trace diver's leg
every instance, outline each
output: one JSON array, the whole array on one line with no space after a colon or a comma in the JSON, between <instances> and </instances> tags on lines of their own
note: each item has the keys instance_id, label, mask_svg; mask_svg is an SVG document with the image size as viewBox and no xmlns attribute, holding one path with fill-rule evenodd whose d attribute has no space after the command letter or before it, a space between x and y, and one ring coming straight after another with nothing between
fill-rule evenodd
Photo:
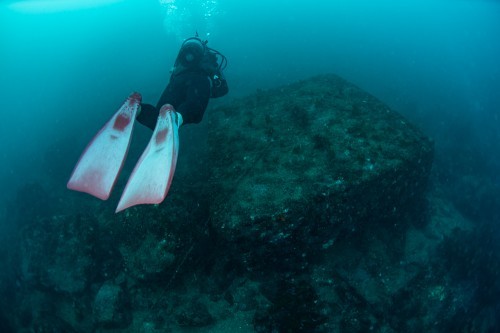
<instances>
[{"instance_id":1,"label":"diver's leg","mask_svg":"<svg viewBox=\"0 0 500 333\"><path fill-rule=\"evenodd\" d=\"M202 119L210 98L210 79L205 75L197 73L190 73L185 83L185 99L176 109L182 116L185 124L190 123L199 123Z\"/></svg>"},{"instance_id":2,"label":"diver's leg","mask_svg":"<svg viewBox=\"0 0 500 333\"><path fill-rule=\"evenodd\" d=\"M172 105L175 108L181 103L184 95L182 83L183 82L182 78L176 77L171 79L171 80L163 91L161 96L157 103L156 108L159 111L163 105L168 104Z\"/></svg>"},{"instance_id":3,"label":"diver's leg","mask_svg":"<svg viewBox=\"0 0 500 333\"><path fill-rule=\"evenodd\" d=\"M152 130L155 128L159 112L153 105L141 103L141 111L137 117L136 119L142 124L146 126Z\"/></svg>"}]
</instances>

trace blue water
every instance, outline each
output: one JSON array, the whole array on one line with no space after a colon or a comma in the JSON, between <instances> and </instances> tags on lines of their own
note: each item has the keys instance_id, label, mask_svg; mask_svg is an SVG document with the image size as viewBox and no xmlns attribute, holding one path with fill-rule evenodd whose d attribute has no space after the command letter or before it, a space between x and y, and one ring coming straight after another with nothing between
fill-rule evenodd
<instances>
[{"instance_id":1,"label":"blue water","mask_svg":"<svg viewBox=\"0 0 500 333\"><path fill-rule=\"evenodd\" d=\"M141 91L146 102L155 103L167 82L170 69L182 40L197 32L228 57L229 63L226 73L231 91L227 99L327 72L335 73L360 86L406 116L436 141L439 158L469 160L498 186L497 170L500 165L500 122L499 117L500 93L500 44L498 36L500 29L500 3L491 1L236 1L228 0L96 1L31 0L2 2L0 9L0 83L2 119L0 123L0 179L3 191L0 195L0 204L14 195L16 187L32 180L42 181L50 162L47 152L58 142L70 141L78 152L131 91Z\"/></svg>"}]
</instances>

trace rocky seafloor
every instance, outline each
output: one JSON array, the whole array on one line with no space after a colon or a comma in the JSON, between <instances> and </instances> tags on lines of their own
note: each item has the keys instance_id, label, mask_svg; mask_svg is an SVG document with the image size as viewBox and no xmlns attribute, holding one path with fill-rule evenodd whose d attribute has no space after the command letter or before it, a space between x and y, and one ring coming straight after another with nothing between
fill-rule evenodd
<instances>
[{"instance_id":1,"label":"rocky seafloor","mask_svg":"<svg viewBox=\"0 0 500 333\"><path fill-rule=\"evenodd\" d=\"M205 120L209 127L186 126L181 129L181 148L176 175L169 195L162 205L133 207L118 215L113 212L130 168L126 167L109 203L63 189L72 166L62 163L58 172L49 167L51 182L25 185L13 199L5 216L15 226L1 248L0 293L0 332L497 332L500 254L489 250L494 237L484 238L488 231L463 216L432 180L433 143L403 117L366 92L334 75L324 75L230 101L208 111ZM70 151L59 147L50 153L51 160Z\"/></svg>"}]
</instances>

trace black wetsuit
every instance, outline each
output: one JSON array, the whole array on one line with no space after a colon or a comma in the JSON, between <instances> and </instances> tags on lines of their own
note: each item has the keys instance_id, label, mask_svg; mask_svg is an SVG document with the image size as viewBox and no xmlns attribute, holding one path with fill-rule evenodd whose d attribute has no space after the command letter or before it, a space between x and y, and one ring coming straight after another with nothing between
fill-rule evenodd
<instances>
[{"instance_id":1,"label":"black wetsuit","mask_svg":"<svg viewBox=\"0 0 500 333\"><path fill-rule=\"evenodd\" d=\"M141 113L136 119L142 124L154 130L161 107L165 104L170 104L183 116L183 124L194 123L199 123L202 119L210 98L211 92L211 86L210 79L206 73L202 71L187 71L171 77L170 81L161 96L156 106L148 104L141 104Z\"/></svg>"}]
</instances>

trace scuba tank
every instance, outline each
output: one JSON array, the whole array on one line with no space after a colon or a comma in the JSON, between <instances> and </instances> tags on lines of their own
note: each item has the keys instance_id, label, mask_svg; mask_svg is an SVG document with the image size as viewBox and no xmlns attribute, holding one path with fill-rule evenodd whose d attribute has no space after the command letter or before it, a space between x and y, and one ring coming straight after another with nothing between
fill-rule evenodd
<instances>
[{"instance_id":1,"label":"scuba tank","mask_svg":"<svg viewBox=\"0 0 500 333\"><path fill-rule=\"evenodd\" d=\"M209 76L211 84L211 97L214 98L220 97L226 95L228 91L228 85L223 75L223 71L227 65L227 58L218 51L208 47L207 45L208 41L203 41L197 36L186 39L181 46L172 71L171 78L185 72L193 72L200 71L205 73Z\"/></svg>"}]
</instances>

